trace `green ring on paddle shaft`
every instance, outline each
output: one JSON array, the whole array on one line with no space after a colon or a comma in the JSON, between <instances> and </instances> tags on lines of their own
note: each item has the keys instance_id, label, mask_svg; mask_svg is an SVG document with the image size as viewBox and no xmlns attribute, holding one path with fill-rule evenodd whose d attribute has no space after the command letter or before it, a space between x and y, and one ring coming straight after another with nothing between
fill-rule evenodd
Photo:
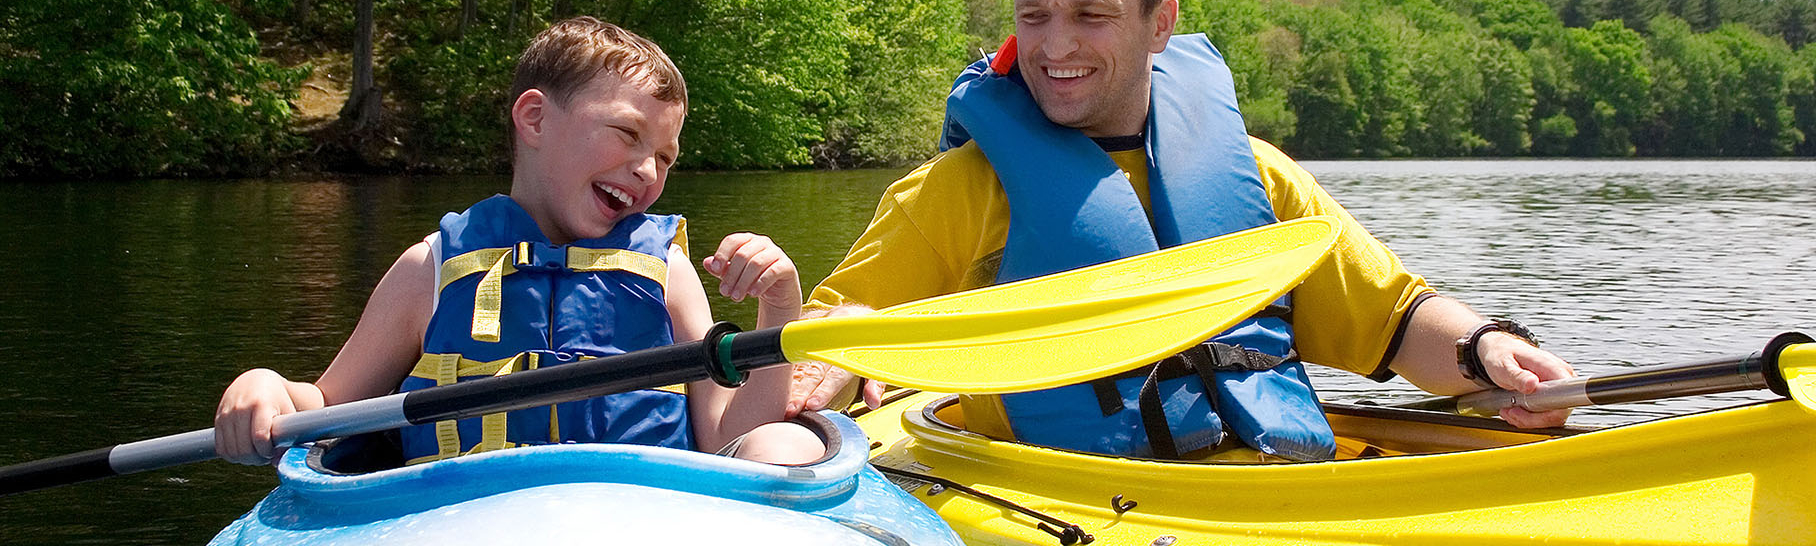
<instances>
[{"instance_id":1,"label":"green ring on paddle shaft","mask_svg":"<svg viewBox=\"0 0 1816 546\"><path fill-rule=\"evenodd\" d=\"M718 339L716 356L715 360L721 373L717 375L724 379L718 383L729 388L734 388L742 385L746 379L743 373L732 364L732 340L739 334L735 332L728 332Z\"/></svg>"}]
</instances>

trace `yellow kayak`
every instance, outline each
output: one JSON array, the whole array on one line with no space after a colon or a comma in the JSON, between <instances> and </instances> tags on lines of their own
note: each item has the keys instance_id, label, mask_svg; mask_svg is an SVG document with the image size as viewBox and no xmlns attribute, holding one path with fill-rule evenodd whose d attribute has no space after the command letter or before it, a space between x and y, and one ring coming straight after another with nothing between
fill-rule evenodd
<instances>
[{"instance_id":1,"label":"yellow kayak","mask_svg":"<svg viewBox=\"0 0 1816 546\"><path fill-rule=\"evenodd\" d=\"M1090 455L994 440L962 430L964 419L954 396L902 392L881 409L862 413L857 420L872 442L872 463L940 514L970 545L1083 543L1125 545L1272 544L1816 544L1816 415L1788 399L1608 428L1515 429L1498 420L1376 406L1325 405L1339 440L1339 461L1262 463L1250 452L1227 452L1192 462L1169 462Z\"/></svg>"}]
</instances>

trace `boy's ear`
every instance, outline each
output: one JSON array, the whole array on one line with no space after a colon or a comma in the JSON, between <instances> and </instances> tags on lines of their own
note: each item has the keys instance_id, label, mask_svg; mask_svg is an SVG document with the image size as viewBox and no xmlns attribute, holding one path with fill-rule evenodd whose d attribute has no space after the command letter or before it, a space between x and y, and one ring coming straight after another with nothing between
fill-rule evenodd
<instances>
[{"instance_id":1,"label":"boy's ear","mask_svg":"<svg viewBox=\"0 0 1816 546\"><path fill-rule=\"evenodd\" d=\"M511 107L511 115L517 137L526 145L535 148L540 147L540 137L543 130L543 125L549 104L548 97L539 90L532 88L519 95Z\"/></svg>"}]
</instances>

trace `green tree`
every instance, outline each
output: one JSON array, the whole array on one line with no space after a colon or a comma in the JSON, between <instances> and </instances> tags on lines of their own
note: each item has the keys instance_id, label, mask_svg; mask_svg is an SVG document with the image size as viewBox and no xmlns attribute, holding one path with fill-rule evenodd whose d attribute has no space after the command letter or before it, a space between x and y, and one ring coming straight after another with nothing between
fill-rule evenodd
<instances>
[{"instance_id":1,"label":"green tree","mask_svg":"<svg viewBox=\"0 0 1816 546\"><path fill-rule=\"evenodd\" d=\"M1356 155L1360 150L1359 140L1365 120L1347 76L1347 64L1340 52L1328 51L1314 54L1301 64L1296 83L1288 92L1295 116L1300 121L1297 130L1285 143L1294 153L1312 157L1347 157Z\"/></svg>"},{"instance_id":2,"label":"green tree","mask_svg":"<svg viewBox=\"0 0 1816 546\"><path fill-rule=\"evenodd\" d=\"M1524 52L1542 35L1554 35L1562 31L1563 23L1542 0L1447 0L1447 4L1451 9L1475 17L1479 25L1496 37L1507 40Z\"/></svg>"},{"instance_id":3,"label":"green tree","mask_svg":"<svg viewBox=\"0 0 1816 546\"><path fill-rule=\"evenodd\" d=\"M1788 92L1786 77L1793 64L1791 52L1782 40L1765 36L1744 25L1728 23L1711 35L1715 43L1722 47L1738 67L1738 78L1733 89L1733 105L1723 131L1723 153L1729 155L1781 155L1790 153L1805 137L1795 126L1793 108L1787 101Z\"/></svg>"},{"instance_id":4,"label":"green tree","mask_svg":"<svg viewBox=\"0 0 1816 546\"><path fill-rule=\"evenodd\" d=\"M1644 63L1645 43L1639 34L1614 21L1600 21L1588 29L1570 28L1547 43L1532 50L1535 71L1534 86L1540 103L1535 110L1536 119L1547 120L1559 111L1565 113L1575 124L1575 137L1569 145L1569 154L1584 156L1627 156L1633 154L1632 134L1642 120L1650 115L1651 105L1648 91L1652 78ZM1562 134L1556 131L1535 131L1535 135L1548 138ZM1544 143L1541 148L1549 150L1552 143Z\"/></svg>"},{"instance_id":5,"label":"green tree","mask_svg":"<svg viewBox=\"0 0 1816 546\"><path fill-rule=\"evenodd\" d=\"M683 134L682 168L769 168L810 164L810 146L824 140L825 115L835 108L833 100L849 68L849 42L855 35L846 19L847 4L839 0L692 0L652 3L647 30L650 37L664 46L688 80L691 108Z\"/></svg>"},{"instance_id":6,"label":"green tree","mask_svg":"<svg viewBox=\"0 0 1816 546\"><path fill-rule=\"evenodd\" d=\"M291 94L301 76L300 71L283 69L259 57L259 45L250 27L218 3L199 0L16 0L0 3L0 85L9 95L0 104L0 166L0 176L45 175L105 176L218 175L262 172L292 152L300 142L286 132Z\"/></svg>"},{"instance_id":7,"label":"green tree","mask_svg":"<svg viewBox=\"0 0 1816 546\"><path fill-rule=\"evenodd\" d=\"M1652 35L1649 40L1651 54L1649 70L1655 76L1651 93L1659 109L1635 141L1642 155L1705 155L1720 149L1727 99L1738 79L1738 68L1720 47L1703 35L1694 33L1687 22L1668 15L1662 15L1651 22Z\"/></svg>"},{"instance_id":8,"label":"green tree","mask_svg":"<svg viewBox=\"0 0 1816 546\"><path fill-rule=\"evenodd\" d=\"M1013 33L1013 13L1010 0L965 0L966 12L964 31L968 40L965 51L970 56L980 51L994 52L1008 36Z\"/></svg>"},{"instance_id":9,"label":"green tree","mask_svg":"<svg viewBox=\"0 0 1816 546\"><path fill-rule=\"evenodd\" d=\"M944 100L957 73L968 63L963 0L863 0L855 2L846 17L855 24L847 52L850 58L845 84L825 128L826 142L814 148L815 164L832 167L898 165L924 160L934 153L944 117Z\"/></svg>"},{"instance_id":10,"label":"green tree","mask_svg":"<svg viewBox=\"0 0 1816 546\"><path fill-rule=\"evenodd\" d=\"M1809 0L1784 0L1777 4L1773 29L1792 49L1800 48L1812 40L1812 16L1816 14L1816 8L1813 8Z\"/></svg>"},{"instance_id":11,"label":"green tree","mask_svg":"<svg viewBox=\"0 0 1816 546\"><path fill-rule=\"evenodd\" d=\"M1447 32L1422 36L1415 44L1411 65L1418 67L1418 90L1419 104L1415 121L1406 134L1406 145L1412 154L1423 156L1446 156L1467 155L1487 147L1489 143L1474 132L1474 108L1484 101L1483 77L1478 68L1477 49L1482 47L1477 36L1461 32Z\"/></svg>"},{"instance_id":12,"label":"green tree","mask_svg":"<svg viewBox=\"0 0 1816 546\"><path fill-rule=\"evenodd\" d=\"M1532 138L1528 128L1536 103L1533 81L1533 71L1528 57L1510 42L1500 39L1477 41L1470 52L1481 78L1482 92L1481 99L1474 105L1472 125L1475 133L1485 141L1486 151L1497 155L1517 155L1527 153L1532 145Z\"/></svg>"},{"instance_id":13,"label":"green tree","mask_svg":"<svg viewBox=\"0 0 1816 546\"><path fill-rule=\"evenodd\" d=\"M1260 0L1229 0L1214 2L1192 2L1181 5L1177 33L1204 33L1223 56L1231 71L1249 134L1274 142L1282 142L1293 133L1296 120L1287 103L1287 87L1299 55L1299 39L1293 33L1270 24L1265 18Z\"/></svg>"},{"instance_id":14,"label":"green tree","mask_svg":"<svg viewBox=\"0 0 1816 546\"><path fill-rule=\"evenodd\" d=\"M1794 110L1794 127L1805 137L1801 143L1796 146L1795 153L1802 156L1816 156L1816 47L1805 46L1798 52L1786 77L1787 86L1790 91L1787 100Z\"/></svg>"}]
</instances>

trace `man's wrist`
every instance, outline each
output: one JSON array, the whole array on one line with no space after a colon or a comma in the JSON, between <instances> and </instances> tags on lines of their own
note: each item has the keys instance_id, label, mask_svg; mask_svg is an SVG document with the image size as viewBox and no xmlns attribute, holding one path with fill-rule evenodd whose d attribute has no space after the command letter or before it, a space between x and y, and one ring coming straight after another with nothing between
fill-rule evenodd
<instances>
[{"instance_id":1,"label":"man's wrist","mask_svg":"<svg viewBox=\"0 0 1816 546\"><path fill-rule=\"evenodd\" d=\"M1482 338L1490 333L1499 332L1512 336L1536 347L1538 344L1534 335L1524 325L1509 319L1492 319L1479 324L1465 336L1457 340L1457 361L1460 374L1466 379L1470 380L1483 389L1490 389L1498 387L1487 373L1485 365L1480 358L1479 348Z\"/></svg>"}]
</instances>

